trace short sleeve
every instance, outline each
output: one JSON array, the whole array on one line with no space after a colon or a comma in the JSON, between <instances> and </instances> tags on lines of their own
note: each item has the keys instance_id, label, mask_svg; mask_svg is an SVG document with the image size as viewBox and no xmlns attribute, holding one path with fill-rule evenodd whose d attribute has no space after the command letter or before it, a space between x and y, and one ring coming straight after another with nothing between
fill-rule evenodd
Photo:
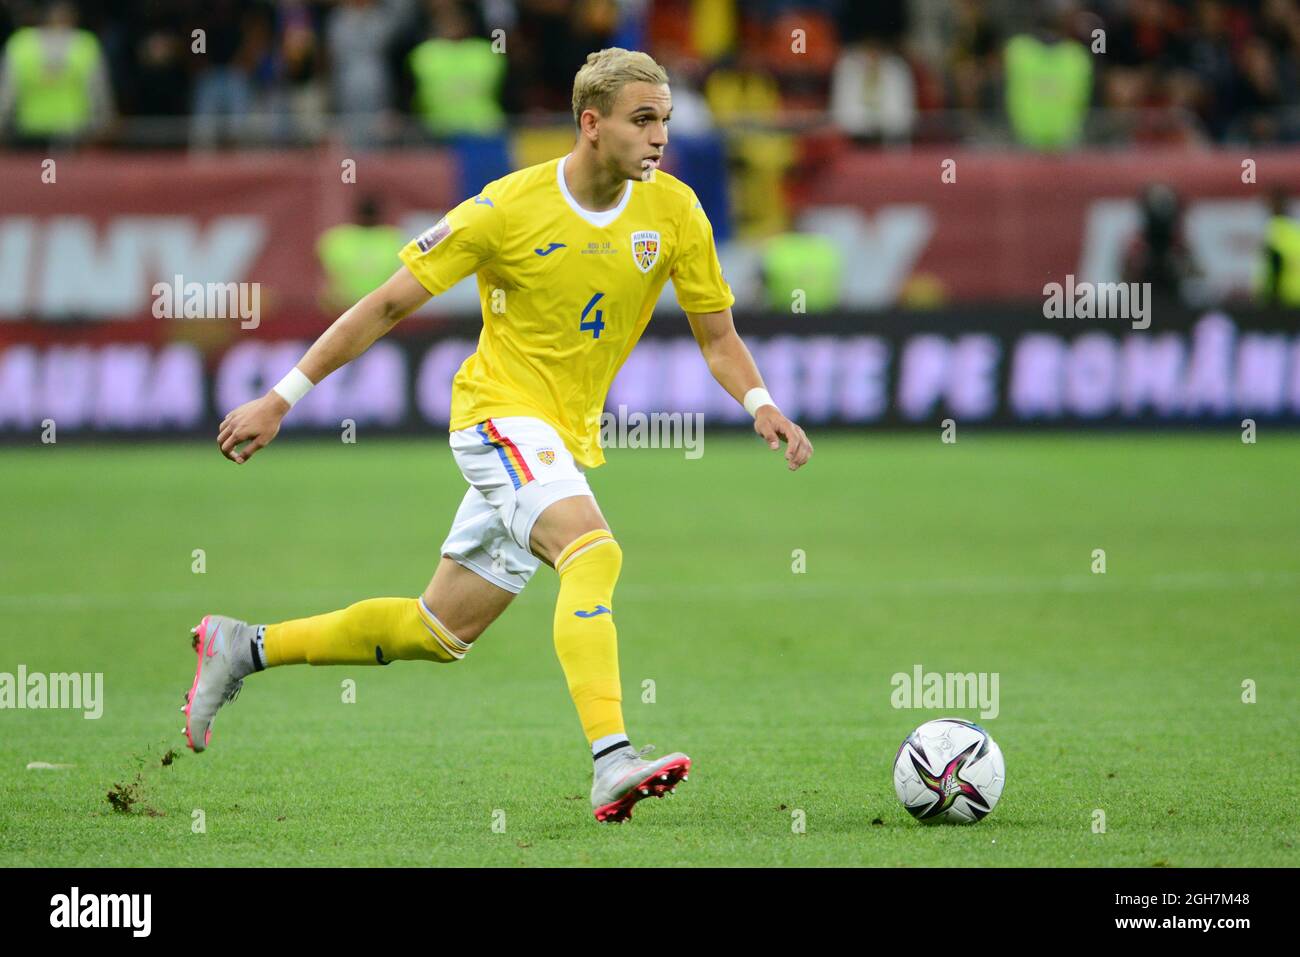
<instances>
[{"instance_id":1,"label":"short sleeve","mask_svg":"<svg viewBox=\"0 0 1300 957\"><path fill-rule=\"evenodd\" d=\"M500 247L504 230L504 217L489 197L481 195L464 201L431 227L407 243L399 252L399 258L431 294L438 295L478 270L495 256Z\"/></svg>"},{"instance_id":2,"label":"short sleeve","mask_svg":"<svg viewBox=\"0 0 1300 957\"><path fill-rule=\"evenodd\" d=\"M687 212L679 237L679 249L671 271L677 301L684 311L695 314L717 312L734 305L735 298L729 286L723 277L713 238L712 227L693 191L690 198L692 205Z\"/></svg>"}]
</instances>

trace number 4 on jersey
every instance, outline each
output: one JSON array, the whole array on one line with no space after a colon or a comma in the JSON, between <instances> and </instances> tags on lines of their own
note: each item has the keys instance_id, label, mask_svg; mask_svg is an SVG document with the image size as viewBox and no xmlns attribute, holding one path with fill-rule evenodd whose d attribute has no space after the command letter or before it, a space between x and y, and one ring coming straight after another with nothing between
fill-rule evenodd
<instances>
[{"instance_id":1,"label":"number 4 on jersey","mask_svg":"<svg viewBox=\"0 0 1300 957\"><path fill-rule=\"evenodd\" d=\"M603 310L595 308L594 319L587 321L588 316L605 293L599 292L594 294L584 308L580 318L580 331L591 331L594 339L598 339L605 324L602 320Z\"/></svg>"}]
</instances>

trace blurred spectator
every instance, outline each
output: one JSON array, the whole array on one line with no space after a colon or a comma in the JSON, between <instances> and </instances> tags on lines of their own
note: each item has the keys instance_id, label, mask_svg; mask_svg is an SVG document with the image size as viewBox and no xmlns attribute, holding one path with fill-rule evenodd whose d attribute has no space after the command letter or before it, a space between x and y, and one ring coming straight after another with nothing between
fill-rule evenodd
<instances>
[{"instance_id":1,"label":"blurred spectator","mask_svg":"<svg viewBox=\"0 0 1300 957\"><path fill-rule=\"evenodd\" d=\"M736 124L805 129L827 119L864 140L1007 142L1007 116L1014 140L1041 150L1091 143L1292 142L1300 140L1300 0L699 0L191 0L78 0L87 31L98 39L100 67L87 82L92 118L115 98L128 118L189 115L193 143L320 142L336 115L340 131L360 145L404 142L401 107L409 102L415 129L444 138L467 129L499 129L509 115L567 114L573 76L589 52L613 44L645 48L662 62L691 61L716 120L727 131ZM22 18L42 0L0 0L0 45ZM168 124L118 124L126 143L159 142L155 129L178 143ZM18 76L8 66L0 76L0 111L16 121ZM505 68L475 51L494 41ZM30 69L24 75L29 105L36 94ZM62 0L43 9L66 11L74 6ZM201 48L192 49L194 28L202 30ZM1089 116L1095 88L1100 111ZM17 39L20 54L32 35ZM1099 36L1106 49L1089 50Z\"/></svg>"},{"instance_id":2,"label":"blurred spectator","mask_svg":"<svg viewBox=\"0 0 1300 957\"><path fill-rule=\"evenodd\" d=\"M121 54L114 74L122 78L117 86L122 112L144 117L181 117L187 114L191 105L190 75L191 59L186 0L134 0L125 13L125 21L117 26L116 33Z\"/></svg>"},{"instance_id":3,"label":"blurred spectator","mask_svg":"<svg viewBox=\"0 0 1300 957\"><path fill-rule=\"evenodd\" d=\"M1300 222L1288 215L1288 199L1285 191L1278 189L1273 195L1271 202L1271 214L1267 227L1258 274L1257 297L1262 304L1290 308L1300 307Z\"/></svg>"},{"instance_id":4,"label":"blurred spectator","mask_svg":"<svg viewBox=\"0 0 1300 957\"><path fill-rule=\"evenodd\" d=\"M1130 243L1124 258L1124 282L1150 283L1153 296L1185 301L1190 294L1189 281L1199 278L1199 271L1182 234L1182 210L1180 200L1171 188L1163 184L1151 184L1143 194L1140 205L1141 219L1140 231Z\"/></svg>"},{"instance_id":5,"label":"blurred spectator","mask_svg":"<svg viewBox=\"0 0 1300 957\"><path fill-rule=\"evenodd\" d=\"M777 15L767 24L764 57L767 67L779 79L785 110L792 112L826 111L830 92L830 75L840 56L840 38L837 24L833 18L813 8L810 0L801 0ZM781 6L779 0L773 6Z\"/></svg>"},{"instance_id":6,"label":"blurred spectator","mask_svg":"<svg viewBox=\"0 0 1300 957\"><path fill-rule=\"evenodd\" d=\"M405 242L404 234L395 227L384 224L376 200L367 195L358 202L354 223L340 224L325 231L318 240L317 251L327 283L321 302L325 310L331 313L346 309L386 281L398 267L397 253Z\"/></svg>"},{"instance_id":7,"label":"blurred spectator","mask_svg":"<svg viewBox=\"0 0 1300 957\"><path fill-rule=\"evenodd\" d=\"M772 237L765 245L761 268L765 292L766 306L774 311L788 312L800 304L810 313L832 310L839 305L843 270L841 245L829 237L816 234L789 232Z\"/></svg>"},{"instance_id":8,"label":"blurred spectator","mask_svg":"<svg viewBox=\"0 0 1300 957\"><path fill-rule=\"evenodd\" d=\"M315 140L325 131L327 102L320 76L322 52L307 0L282 0L278 9L276 64L276 85L272 97L272 109L277 121L276 138Z\"/></svg>"},{"instance_id":9,"label":"blurred spectator","mask_svg":"<svg viewBox=\"0 0 1300 957\"><path fill-rule=\"evenodd\" d=\"M749 237L772 236L789 228L789 213L783 186L784 176L796 158L794 138L791 134L772 128L782 119L783 107L779 85L765 66L761 53L761 29L751 25L749 34L740 44L735 58L714 70L705 82L704 91L710 110L720 125L732 126L727 139L728 151L735 175L733 185L734 207L738 231Z\"/></svg>"},{"instance_id":10,"label":"blurred spectator","mask_svg":"<svg viewBox=\"0 0 1300 957\"><path fill-rule=\"evenodd\" d=\"M1199 0L1195 8L1194 33L1187 46L1187 64L1197 83L1197 111L1212 137L1221 139L1230 120L1235 68L1226 12L1221 0Z\"/></svg>"},{"instance_id":11,"label":"blurred spectator","mask_svg":"<svg viewBox=\"0 0 1300 957\"><path fill-rule=\"evenodd\" d=\"M768 70L753 45L743 43L735 58L720 64L709 75L704 86L705 97L712 113L721 123L748 122L774 122L782 111L781 95L778 83Z\"/></svg>"},{"instance_id":12,"label":"blurred spectator","mask_svg":"<svg viewBox=\"0 0 1300 957\"><path fill-rule=\"evenodd\" d=\"M947 56L947 70L950 78L952 106L964 110L992 112L998 108L1001 84L1000 65L1000 39L986 3L981 0L960 0L955 6L956 23Z\"/></svg>"},{"instance_id":13,"label":"blurred spectator","mask_svg":"<svg viewBox=\"0 0 1300 957\"><path fill-rule=\"evenodd\" d=\"M1057 150L1074 145L1081 138L1091 99L1093 75L1091 54L1083 45L1067 37L1055 22L1045 17L1038 32L1016 35L1009 40L1004 51L1006 83L1006 104L1014 135L1021 144L1040 150Z\"/></svg>"},{"instance_id":14,"label":"blurred spectator","mask_svg":"<svg viewBox=\"0 0 1300 957\"><path fill-rule=\"evenodd\" d=\"M213 147L225 141L241 141L246 136L253 103L253 71L263 57L270 42L269 19L272 15L270 9L258 3L241 0L211 0L211 4L193 19L201 33L199 50L191 47L198 70L194 83L191 131L191 145L200 149Z\"/></svg>"},{"instance_id":15,"label":"blurred spectator","mask_svg":"<svg viewBox=\"0 0 1300 957\"><path fill-rule=\"evenodd\" d=\"M609 46L619 29L619 4L612 0L518 0L519 28L510 35L512 67L519 71L519 95L523 112L570 112L573 77L590 53Z\"/></svg>"},{"instance_id":16,"label":"blurred spectator","mask_svg":"<svg viewBox=\"0 0 1300 957\"><path fill-rule=\"evenodd\" d=\"M432 36L410 52L408 62L415 81L413 110L429 132L439 139L462 134L483 136L501 133L506 124L500 101L506 66L506 57L493 49L492 41L482 36L473 35L470 15L460 4L431 0Z\"/></svg>"},{"instance_id":17,"label":"blurred spectator","mask_svg":"<svg viewBox=\"0 0 1300 957\"><path fill-rule=\"evenodd\" d=\"M1275 53L1269 42L1260 36L1252 36L1243 44L1239 56L1239 71L1236 94L1237 115L1228 135L1233 139L1242 139L1252 142L1267 142L1276 140L1281 130L1279 108L1284 103Z\"/></svg>"},{"instance_id":18,"label":"blurred spectator","mask_svg":"<svg viewBox=\"0 0 1300 957\"><path fill-rule=\"evenodd\" d=\"M830 93L830 110L833 122L850 135L859 139L894 141L910 137L916 118L916 88L912 72L906 61L875 38L868 38L843 49L833 69Z\"/></svg>"},{"instance_id":19,"label":"blurred spectator","mask_svg":"<svg viewBox=\"0 0 1300 957\"><path fill-rule=\"evenodd\" d=\"M1279 126L1279 139L1286 142L1300 141L1300 0L1263 0L1259 33L1272 47L1277 68L1282 107Z\"/></svg>"},{"instance_id":20,"label":"blurred spectator","mask_svg":"<svg viewBox=\"0 0 1300 957\"><path fill-rule=\"evenodd\" d=\"M7 124L12 113L13 126L20 142L34 145L75 142L106 127L113 113L112 92L105 58L99 39L89 31L77 29L77 10L70 2L56 2L48 8L42 26L17 29L6 42L0 67L0 128Z\"/></svg>"},{"instance_id":21,"label":"blurred spectator","mask_svg":"<svg viewBox=\"0 0 1300 957\"><path fill-rule=\"evenodd\" d=\"M493 41L475 33L471 10L455 0L428 0L432 37L415 47L406 58L414 80L413 111L427 134L456 150L460 172L459 195L474 195L487 183L512 171L504 114L501 101L507 63L505 54L493 48Z\"/></svg>"},{"instance_id":22,"label":"blurred spectator","mask_svg":"<svg viewBox=\"0 0 1300 957\"><path fill-rule=\"evenodd\" d=\"M326 45L331 71L330 76L334 111L338 118L342 135L351 144L368 147L384 138L393 120L394 92L386 57L403 21L403 16L397 0L341 0L326 26Z\"/></svg>"}]
</instances>

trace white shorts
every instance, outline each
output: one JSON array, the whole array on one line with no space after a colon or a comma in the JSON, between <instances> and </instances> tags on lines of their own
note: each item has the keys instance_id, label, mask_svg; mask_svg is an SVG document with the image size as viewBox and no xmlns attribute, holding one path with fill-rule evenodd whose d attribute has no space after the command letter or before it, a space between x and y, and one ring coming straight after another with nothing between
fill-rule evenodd
<instances>
[{"instance_id":1,"label":"white shorts","mask_svg":"<svg viewBox=\"0 0 1300 957\"><path fill-rule=\"evenodd\" d=\"M470 487L459 507L440 553L511 593L520 593L541 563L530 551L529 542L533 525L544 509L557 500L578 495L592 495L581 465L576 462L553 427L536 417L515 416L491 418L475 426L450 432L450 444L455 460Z\"/></svg>"}]
</instances>

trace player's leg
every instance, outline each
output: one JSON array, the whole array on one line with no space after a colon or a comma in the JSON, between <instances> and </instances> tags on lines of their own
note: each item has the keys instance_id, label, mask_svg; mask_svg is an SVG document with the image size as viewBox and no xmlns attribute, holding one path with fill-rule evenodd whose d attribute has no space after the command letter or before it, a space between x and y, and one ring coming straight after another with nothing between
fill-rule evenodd
<instances>
[{"instance_id":1,"label":"player's leg","mask_svg":"<svg viewBox=\"0 0 1300 957\"><path fill-rule=\"evenodd\" d=\"M515 596L444 555L425 593L416 598L369 598L334 612L265 626L263 665L267 667L307 663L315 665L358 664L387 664L399 660L423 660L448 664L463 659L476 638L497 618Z\"/></svg>"},{"instance_id":2,"label":"player's leg","mask_svg":"<svg viewBox=\"0 0 1300 957\"><path fill-rule=\"evenodd\" d=\"M226 703L234 699L248 674L273 667L296 664L329 665L386 665L395 660L424 660L448 664L461 660L471 648L419 598L382 597L363 600L336 611L267 625L254 625L226 616L208 615L191 631L198 660L194 681L182 709L187 718L184 730L189 746L198 753L209 745L216 713ZM478 597L490 599L485 608L466 610L452 620L470 622L490 622L500 598L481 594L494 587L484 581ZM474 594L462 583L455 593L463 598ZM471 572L461 570L467 576L483 581Z\"/></svg>"},{"instance_id":3,"label":"player's leg","mask_svg":"<svg viewBox=\"0 0 1300 957\"><path fill-rule=\"evenodd\" d=\"M626 739L622 710L612 596L622 567L622 551L590 493L562 498L546 506L531 529L529 543L533 553L558 571L560 583L554 617L554 645L586 736L597 752Z\"/></svg>"},{"instance_id":4,"label":"player's leg","mask_svg":"<svg viewBox=\"0 0 1300 957\"><path fill-rule=\"evenodd\" d=\"M489 419L451 434L451 446L464 476L490 507L491 515L483 511L481 525L467 524L462 535L452 534L442 550L483 578L516 592L535 571L541 558L557 570L561 581L554 620L555 647L596 763L592 799L598 820L624 820L639 797L668 793L690 768L689 758L677 752L655 762L644 761L629 745L623 723L612 595L621 569L621 550L593 497L584 472L552 425L531 416L509 416Z\"/></svg>"},{"instance_id":5,"label":"player's leg","mask_svg":"<svg viewBox=\"0 0 1300 957\"><path fill-rule=\"evenodd\" d=\"M442 556L428 587L419 598L375 598L363 600L338 611L266 626L261 661L265 667L293 664L386 664L396 660L427 660L446 664L463 659L475 639L495 620L526 583L528 570L536 567L536 560L521 563L512 555L502 555L501 541L506 535L496 511L474 487L468 489L440 551Z\"/></svg>"},{"instance_id":6,"label":"player's leg","mask_svg":"<svg viewBox=\"0 0 1300 957\"><path fill-rule=\"evenodd\" d=\"M590 492L554 500L541 512L532 527L529 540L533 553L555 568L561 580L554 618L554 645L591 749L594 763L592 805L598 821L624 821L630 817L632 805L643 797L671 794L678 781L686 778L691 761L678 751L652 762L641 758L652 747L634 753L628 739L623 720L614 610L614 592L622 565L622 551Z\"/></svg>"},{"instance_id":7,"label":"player's leg","mask_svg":"<svg viewBox=\"0 0 1300 957\"><path fill-rule=\"evenodd\" d=\"M452 446L464 474L492 506L506 535L492 543L493 554L514 562L512 568L530 575L541 558L560 572L560 589L555 619L555 647L589 741L625 741L611 598L621 565L621 551L598 508L583 471L552 426L532 416L489 418L475 428L452 434ZM491 571L464 554L466 562L486 576Z\"/></svg>"},{"instance_id":8,"label":"player's leg","mask_svg":"<svg viewBox=\"0 0 1300 957\"><path fill-rule=\"evenodd\" d=\"M424 604L449 630L466 644L472 644L505 610L517 594L491 582L447 556L443 556L430 582L421 597Z\"/></svg>"},{"instance_id":9,"label":"player's leg","mask_svg":"<svg viewBox=\"0 0 1300 957\"><path fill-rule=\"evenodd\" d=\"M449 664L463 659L476 639L523 587L538 561L511 543L503 550L500 543L508 538L496 511L474 487L468 488L442 549L443 558L423 596L415 598L370 598L328 613L266 625L253 625L225 616L208 615L193 631L198 660L194 682L185 699L186 725L183 729L192 750L203 751L210 741L212 724L219 709L238 693L247 675L267 668L293 664L387 665L396 660L424 660ZM462 638L457 629L464 629L469 638Z\"/></svg>"}]
</instances>

